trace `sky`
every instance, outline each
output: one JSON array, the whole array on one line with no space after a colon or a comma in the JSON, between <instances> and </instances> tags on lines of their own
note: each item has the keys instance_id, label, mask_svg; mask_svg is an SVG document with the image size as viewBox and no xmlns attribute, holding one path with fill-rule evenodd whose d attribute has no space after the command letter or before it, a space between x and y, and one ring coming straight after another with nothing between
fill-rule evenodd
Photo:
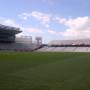
<instances>
[{"instance_id":1,"label":"sky","mask_svg":"<svg viewBox=\"0 0 90 90\"><path fill-rule=\"evenodd\" d=\"M17 37L27 36L31 36L34 38L38 36L43 38L43 42L47 43L52 40L70 39L77 39L90 38L90 4L90 0L0 0L0 24L1 24L18 27L23 31L22 33L17 35Z\"/></svg>"}]
</instances>

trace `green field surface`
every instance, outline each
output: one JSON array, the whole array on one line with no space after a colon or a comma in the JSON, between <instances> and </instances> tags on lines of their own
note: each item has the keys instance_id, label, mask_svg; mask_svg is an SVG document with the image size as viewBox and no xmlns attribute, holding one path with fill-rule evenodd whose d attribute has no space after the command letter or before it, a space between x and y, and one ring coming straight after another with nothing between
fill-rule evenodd
<instances>
[{"instance_id":1,"label":"green field surface","mask_svg":"<svg viewBox=\"0 0 90 90\"><path fill-rule=\"evenodd\" d=\"M12 52L13 53L0 53L0 90L90 90L90 53L28 53L30 52L24 53L25 52L19 53L20 52L16 53Z\"/></svg>"}]
</instances>

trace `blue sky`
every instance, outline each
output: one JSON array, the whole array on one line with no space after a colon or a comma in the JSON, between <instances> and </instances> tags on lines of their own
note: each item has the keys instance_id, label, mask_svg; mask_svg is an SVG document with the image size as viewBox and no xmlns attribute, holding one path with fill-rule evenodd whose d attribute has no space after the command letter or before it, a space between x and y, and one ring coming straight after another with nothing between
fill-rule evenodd
<instances>
[{"instance_id":1,"label":"blue sky","mask_svg":"<svg viewBox=\"0 0 90 90\"><path fill-rule=\"evenodd\" d=\"M17 36L21 36L23 35L27 36L32 36L33 38L37 36L41 36L42 37L44 42L47 42L52 40L61 39L77 39L86 38L90 38L90 9L89 11L90 5L90 0L0 0L0 23L3 24L10 25L18 27L24 32Z\"/></svg>"}]
</instances>

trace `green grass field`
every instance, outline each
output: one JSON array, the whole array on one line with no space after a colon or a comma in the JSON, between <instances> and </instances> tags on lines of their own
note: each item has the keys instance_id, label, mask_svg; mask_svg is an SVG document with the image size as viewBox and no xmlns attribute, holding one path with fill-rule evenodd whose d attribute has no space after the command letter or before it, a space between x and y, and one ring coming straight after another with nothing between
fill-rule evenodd
<instances>
[{"instance_id":1,"label":"green grass field","mask_svg":"<svg viewBox=\"0 0 90 90\"><path fill-rule=\"evenodd\" d=\"M21 53L17 52L19 53L0 53L0 90L90 90L90 53Z\"/></svg>"}]
</instances>

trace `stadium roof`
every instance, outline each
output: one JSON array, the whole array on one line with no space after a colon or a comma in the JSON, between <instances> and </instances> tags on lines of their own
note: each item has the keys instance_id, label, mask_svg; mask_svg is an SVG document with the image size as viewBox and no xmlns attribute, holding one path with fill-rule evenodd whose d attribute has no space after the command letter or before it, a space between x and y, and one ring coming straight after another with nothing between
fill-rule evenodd
<instances>
[{"instance_id":1,"label":"stadium roof","mask_svg":"<svg viewBox=\"0 0 90 90\"><path fill-rule=\"evenodd\" d=\"M20 30L20 28L12 27L13 26L8 26L0 24L0 32L8 33L17 34L23 31Z\"/></svg>"}]
</instances>

